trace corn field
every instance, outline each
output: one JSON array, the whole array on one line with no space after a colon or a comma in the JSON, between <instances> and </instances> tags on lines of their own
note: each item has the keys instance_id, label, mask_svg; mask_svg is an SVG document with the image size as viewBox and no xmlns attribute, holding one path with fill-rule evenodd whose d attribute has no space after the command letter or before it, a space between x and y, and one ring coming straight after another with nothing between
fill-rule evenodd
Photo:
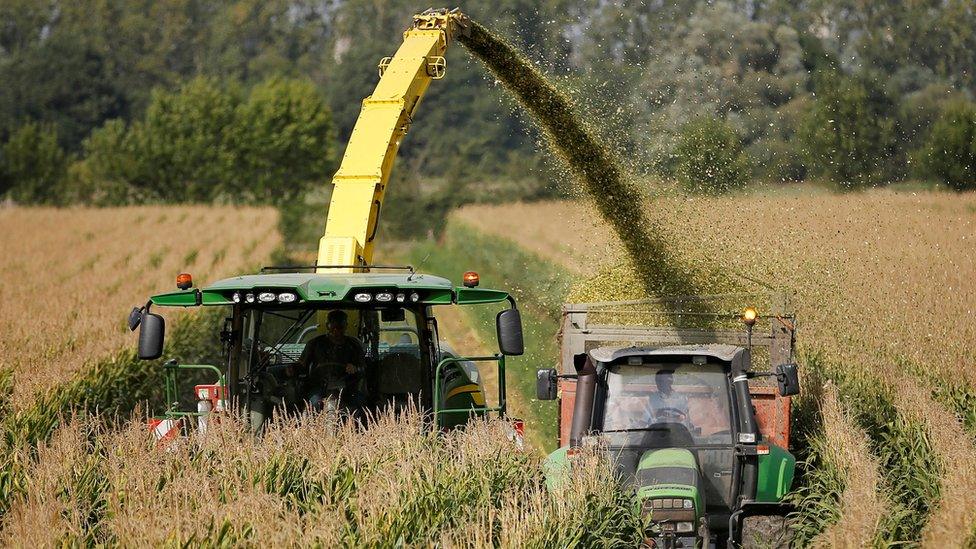
<instances>
[{"instance_id":1,"label":"corn field","mask_svg":"<svg viewBox=\"0 0 976 549\"><path fill-rule=\"evenodd\" d=\"M125 323L128 310L143 304L150 294L175 290L175 275L188 271L201 283L254 268L279 245L276 213L271 209L186 206L181 207L140 207L101 209L34 209L16 208L0 210L0 239L4 252L0 258L0 295L5 300L0 312L0 369L9 379L5 395L12 410L20 410L32 404L40 394L73 378L93 363L133 343Z\"/></svg>"},{"instance_id":2,"label":"corn field","mask_svg":"<svg viewBox=\"0 0 976 549\"><path fill-rule=\"evenodd\" d=\"M712 198L659 198L645 205L654 224L695 278L693 285L715 293L780 289L792 292L799 320L798 339L805 395L794 401L797 407L812 407L811 414L797 409L799 434L808 442L804 483L794 494L798 512L794 519L797 540L803 544L861 546L905 544L936 548L973 544L976 512L976 324L970 321L976 308L976 246L976 197L969 195L875 191L852 195L794 195L786 191L777 194ZM584 281L570 291L569 301L604 301L646 297L647 280L640 280L627 255L591 205L579 202L467 207L454 220L491 235L508 238L580 275ZM668 287L667 281L651 281L650 287Z\"/></svg>"},{"instance_id":3,"label":"corn field","mask_svg":"<svg viewBox=\"0 0 976 549\"><path fill-rule=\"evenodd\" d=\"M134 336L125 327L126 312L151 294L171 289L176 272L190 271L199 284L239 272L252 271L280 245L272 210L195 207L99 209L95 210L0 209L0 228L4 229L3 296L21 296L14 306L2 310L4 408L0 423L3 457L0 461L0 542L5 546L396 546L635 546L645 528L634 497L619 488L608 463L595 455L579 455L577 473L555 492L545 489L540 452L519 449L509 440L507 423L485 421L445 436L425 428L423 415L415 411L372 418L367 426L325 414L280 419L258 442L238 418L226 417L202 435L160 446L147 431L145 402L157 402L162 388L161 364L133 359ZM199 348L220 347L212 336L220 315L166 312L169 321L167 358L192 356Z\"/></svg>"},{"instance_id":4,"label":"corn field","mask_svg":"<svg viewBox=\"0 0 976 549\"><path fill-rule=\"evenodd\" d=\"M230 420L213 426L206 437L193 437L160 450L136 420L115 431L93 418L77 418L60 429L30 457L29 489L16 498L4 522L4 544L51 546L104 544L147 547L223 546L343 546L366 547L413 546L481 547L494 546L563 547L583 545L636 546L643 531L637 505L615 486L609 466L593 456L582 459L580 471L554 493L548 493L539 474L539 456L514 450L502 422L483 422L444 436L426 429L420 413L376 417L368 429L324 414L295 418L273 425L262 441L256 442L239 423Z\"/></svg>"},{"instance_id":5,"label":"corn field","mask_svg":"<svg viewBox=\"0 0 976 549\"><path fill-rule=\"evenodd\" d=\"M0 462L0 515L8 511L15 499L31 492L34 484L32 461L43 443L72 410L98 410L129 413L137 403L158 398L162 378L159 364L134 360L133 337L126 327L127 312L150 295L175 287L175 274L189 271L201 282L256 267L278 247L277 214L271 209L202 207L142 207L103 209L0 208L0 240L4 252L0 258L0 293L5 303L0 309L0 441L3 453ZM205 330L213 329L211 316L169 312L170 354L178 357L209 343ZM8 544L24 545L8 535Z\"/></svg>"}]
</instances>

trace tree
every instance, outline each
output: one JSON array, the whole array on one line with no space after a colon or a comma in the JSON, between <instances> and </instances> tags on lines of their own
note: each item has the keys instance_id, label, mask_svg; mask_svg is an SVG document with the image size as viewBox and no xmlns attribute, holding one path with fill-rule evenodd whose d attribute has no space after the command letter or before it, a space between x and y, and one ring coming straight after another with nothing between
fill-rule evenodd
<instances>
[{"instance_id":1,"label":"tree","mask_svg":"<svg viewBox=\"0 0 976 549\"><path fill-rule=\"evenodd\" d=\"M920 160L924 168L932 175L938 178L957 191L976 189L976 104L967 100L957 100L948 105L933 127L921 152Z\"/></svg>"},{"instance_id":2,"label":"tree","mask_svg":"<svg viewBox=\"0 0 976 549\"><path fill-rule=\"evenodd\" d=\"M238 129L237 110L242 98L235 82L222 83L213 78L199 77L190 81L174 92L156 91L148 108L144 119L131 125L129 137L134 147L139 169L132 184L144 187L150 194L171 201L207 201L219 195L232 195L239 189L232 175L237 172L239 157L233 147L238 138L234 133Z\"/></svg>"},{"instance_id":3,"label":"tree","mask_svg":"<svg viewBox=\"0 0 976 549\"><path fill-rule=\"evenodd\" d=\"M679 181L689 192L714 194L727 192L744 185L749 176L749 168L747 160L743 154L741 142L735 132L724 120L714 117L703 117L685 125L682 129L678 145L675 150L676 157L676 174Z\"/></svg>"},{"instance_id":4,"label":"tree","mask_svg":"<svg viewBox=\"0 0 976 549\"><path fill-rule=\"evenodd\" d=\"M221 82L212 78L201 77L190 81L173 92L156 91L144 117L127 126L121 121L112 121L93 133L84 144L85 160L73 169L75 190L87 200L98 203L139 199L154 199L172 202L205 202L215 200L239 203L282 203L296 198L313 182L322 182L330 175L334 166L331 117L324 99L309 80L272 78L244 93L236 82Z\"/></svg>"},{"instance_id":5,"label":"tree","mask_svg":"<svg viewBox=\"0 0 976 549\"><path fill-rule=\"evenodd\" d=\"M62 202L61 193L69 158L58 143L58 136L55 128L31 122L24 125L14 132L7 143L3 145L0 157L0 189L5 189L8 196L17 202L32 204L42 203L55 204Z\"/></svg>"},{"instance_id":6,"label":"tree","mask_svg":"<svg viewBox=\"0 0 976 549\"><path fill-rule=\"evenodd\" d=\"M238 157L236 182L240 185L239 196L248 196L247 201L278 203L290 201L302 195L310 183L324 184L333 171L335 164L333 145L331 114L323 98L309 80L272 78L251 90L247 102L237 108L235 157Z\"/></svg>"},{"instance_id":7,"label":"tree","mask_svg":"<svg viewBox=\"0 0 976 549\"><path fill-rule=\"evenodd\" d=\"M883 175L884 161L893 155L895 142L894 121L890 118L891 102L880 88L869 79L852 77L831 70L818 75L814 104L800 130L800 135L810 159L810 168L819 170L844 188L855 188L878 182Z\"/></svg>"},{"instance_id":8,"label":"tree","mask_svg":"<svg viewBox=\"0 0 976 549\"><path fill-rule=\"evenodd\" d=\"M770 137L778 128L770 123L776 116L776 111L804 93L808 78L803 62L803 49L798 35L792 28L749 19L746 13L726 1L712 4L702 4L665 39L659 38L657 49L646 51L641 79L630 91L631 96L627 101L633 111L631 132L652 168L665 174L673 173L674 146L681 128L700 117L721 117L731 123L747 145Z\"/></svg>"}]
</instances>

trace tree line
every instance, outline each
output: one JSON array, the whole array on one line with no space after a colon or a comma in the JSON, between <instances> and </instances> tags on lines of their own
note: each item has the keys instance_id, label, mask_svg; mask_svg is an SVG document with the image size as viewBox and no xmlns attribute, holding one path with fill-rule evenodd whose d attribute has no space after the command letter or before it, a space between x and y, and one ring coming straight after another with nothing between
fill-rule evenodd
<instances>
[{"instance_id":1,"label":"tree line","mask_svg":"<svg viewBox=\"0 0 976 549\"><path fill-rule=\"evenodd\" d=\"M755 181L829 181L847 189L914 179L936 180L958 190L976 187L976 8L967 0L867 3L850 0L679 0L672 2L573 0L504 0L465 7L472 16L509 38L573 95L578 107L631 163L634 173L676 180L693 191L721 192ZM295 202L312 189L324 188L365 97L376 82L375 62L396 50L410 15L427 7L411 1L337 0L13 0L0 4L0 195L17 202L114 204L153 201ZM421 117L404 144L393 187L405 219L431 218L458 202L539 197L566 192L561 169L541 153L533 125L459 45L448 52L448 79L430 88Z\"/></svg>"}]
</instances>

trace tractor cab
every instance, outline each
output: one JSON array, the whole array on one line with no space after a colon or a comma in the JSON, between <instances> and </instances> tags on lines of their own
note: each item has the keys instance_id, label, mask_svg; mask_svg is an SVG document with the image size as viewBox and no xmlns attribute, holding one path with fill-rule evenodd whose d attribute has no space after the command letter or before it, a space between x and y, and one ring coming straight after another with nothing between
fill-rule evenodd
<instances>
[{"instance_id":1,"label":"tractor cab","mask_svg":"<svg viewBox=\"0 0 976 549\"><path fill-rule=\"evenodd\" d=\"M606 323L606 319L620 322L619 303L612 316L599 318L593 309L614 305L605 304L564 306L563 347L569 368L538 371L537 397L541 400L561 399L560 429L563 446L550 455L546 467L548 484L561 482L579 448L590 447L606 454L615 467L622 485L635 492L643 513L650 516L649 547L709 547L723 539L736 546L742 539L744 517L756 515L785 515L783 500L792 483L796 459L788 452L788 437L784 442L782 422L789 423L789 396L799 393L796 365L787 360L790 354L772 355L776 364L767 371L753 369L753 348L768 351L786 333L778 329L786 324L776 321L768 336L752 333L755 317L749 318L748 330L740 336L736 330L689 329L681 333L684 339L699 339L693 344L653 344L674 337L678 330ZM635 342L629 345L591 345L613 340ZM755 383L775 378L774 386Z\"/></svg>"},{"instance_id":2,"label":"tractor cab","mask_svg":"<svg viewBox=\"0 0 976 549\"><path fill-rule=\"evenodd\" d=\"M477 288L477 274L466 273L463 287L455 287L447 279L414 273L411 268L407 273L282 273L250 275L222 280L202 289L192 288L192 281L178 292L157 295L130 314L130 329L140 328L139 356L145 359L159 358L163 349L163 318L150 309L156 307L220 306L227 310L222 336L224 361L221 365L165 364L168 408L156 425L160 437L179 427L183 431L194 417L200 429L215 410L235 408L245 413L255 434L260 434L268 419L275 414L313 409L333 409L360 418L381 410L415 407L429 416L438 428L450 428L466 423L470 417L494 413L505 415L505 357L523 353L520 315L513 298L504 291ZM496 318L500 353L483 357L461 357L440 340L435 315L436 307L504 303ZM194 386L197 409L181 406L180 376L185 370L213 371L213 383ZM497 399L490 406L478 365L493 364L499 376Z\"/></svg>"}]
</instances>

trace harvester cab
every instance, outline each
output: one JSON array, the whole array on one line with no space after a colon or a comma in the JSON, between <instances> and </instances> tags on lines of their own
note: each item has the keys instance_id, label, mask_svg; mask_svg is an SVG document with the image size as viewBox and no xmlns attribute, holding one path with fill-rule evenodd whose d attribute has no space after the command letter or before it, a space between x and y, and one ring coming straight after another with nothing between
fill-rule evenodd
<instances>
[{"instance_id":1,"label":"harvester cab","mask_svg":"<svg viewBox=\"0 0 976 549\"><path fill-rule=\"evenodd\" d=\"M475 287L467 276L464 285L456 288L447 279L415 273L410 267L396 267L387 272L321 274L294 272L241 276L222 280L203 289L187 288L157 296L130 314L130 329L139 329L139 357L148 360L162 356L164 319L150 309L157 307L219 306L228 308L225 328L221 333L224 349L222 366L165 363L167 407L164 414L154 420L152 427L161 440L195 428L205 430L217 411L238 410L247 417L256 436L273 414L306 409L311 406L362 416L370 412L414 406L429 417L434 428L449 429L467 422L470 418L495 413L506 416L505 357L523 354L521 319L513 297L503 291ZM499 352L491 356L461 357L439 339L434 311L438 306L504 304L496 317ZM213 381L193 387L197 406L188 408L181 400L180 377L187 369L212 372ZM497 369L497 398L487 395L479 367L488 364ZM521 437L521 423L516 423L512 436Z\"/></svg>"},{"instance_id":2,"label":"harvester cab","mask_svg":"<svg viewBox=\"0 0 976 549\"><path fill-rule=\"evenodd\" d=\"M608 453L624 485L632 487L651 525L646 535L650 547L712 547L726 542L731 548L752 542L780 546L786 535L784 496L790 491L796 459L789 452L789 397L799 392L796 367L792 360L794 321L781 298L775 310L764 315L751 308L743 315L714 315L721 321L733 316L745 323L745 329L705 328L701 312L691 316L698 327L652 327L625 323L637 308L661 306L659 301L565 305L562 332L564 369L538 371L538 398L546 400L560 398L561 447L548 457L547 482L556 483L572 465L574 455L582 446ZM763 362L776 365L762 370L752 368L755 354ZM753 333L758 321L764 327L763 333Z\"/></svg>"}]
</instances>

